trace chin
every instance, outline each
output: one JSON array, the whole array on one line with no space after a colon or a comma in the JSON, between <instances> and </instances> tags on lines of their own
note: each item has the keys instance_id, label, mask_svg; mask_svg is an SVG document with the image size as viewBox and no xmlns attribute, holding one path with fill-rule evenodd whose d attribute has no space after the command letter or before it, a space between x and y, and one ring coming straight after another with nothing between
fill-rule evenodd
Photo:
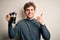
<instances>
[{"instance_id":1,"label":"chin","mask_svg":"<svg viewBox=\"0 0 60 40\"><path fill-rule=\"evenodd\" d=\"M30 19L34 17L33 15L27 15L27 18L31 18Z\"/></svg>"}]
</instances>

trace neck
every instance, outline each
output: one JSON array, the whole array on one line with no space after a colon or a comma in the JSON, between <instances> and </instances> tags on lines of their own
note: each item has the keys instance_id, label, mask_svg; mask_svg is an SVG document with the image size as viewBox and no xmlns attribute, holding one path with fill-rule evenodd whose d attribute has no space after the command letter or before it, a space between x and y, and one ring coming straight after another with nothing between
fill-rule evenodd
<instances>
[{"instance_id":1,"label":"neck","mask_svg":"<svg viewBox=\"0 0 60 40\"><path fill-rule=\"evenodd\" d=\"M34 19L34 17L32 18L26 18L30 20Z\"/></svg>"}]
</instances>

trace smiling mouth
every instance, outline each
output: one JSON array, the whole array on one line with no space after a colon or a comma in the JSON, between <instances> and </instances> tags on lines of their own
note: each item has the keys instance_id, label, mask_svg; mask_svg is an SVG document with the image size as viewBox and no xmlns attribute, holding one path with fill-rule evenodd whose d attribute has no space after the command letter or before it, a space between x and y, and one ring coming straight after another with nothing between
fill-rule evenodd
<instances>
[{"instance_id":1,"label":"smiling mouth","mask_svg":"<svg viewBox=\"0 0 60 40\"><path fill-rule=\"evenodd\" d=\"M32 13L27 14L30 15L32 15Z\"/></svg>"}]
</instances>

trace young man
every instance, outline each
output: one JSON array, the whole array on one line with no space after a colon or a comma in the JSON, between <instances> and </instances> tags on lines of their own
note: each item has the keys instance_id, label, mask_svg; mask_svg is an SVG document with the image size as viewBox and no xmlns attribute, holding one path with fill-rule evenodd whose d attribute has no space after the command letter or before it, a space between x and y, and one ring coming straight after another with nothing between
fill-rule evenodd
<instances>
[{"instance_id":1,"label":"young man","mask_svg":"<svg viewBox=\"0 0 60 40\"><path fill-rule=\"evenodd\" d=\"M19 21L16 25L15 28L12 28L12 22L10 20L10 15L7 16L6 19L8 22L8 30L9 38L12 39L16 37L18 35L20 40L40 40L42 34L43 39L46 40L50 40L50 34L48 30L42 20L42 13L41 16L38 16L37 19L34 19L34 16L36 7L33 2L29 2L25 4L24 7L24 11L26 15L27 18Z\"/></svg>"}]
</instances>

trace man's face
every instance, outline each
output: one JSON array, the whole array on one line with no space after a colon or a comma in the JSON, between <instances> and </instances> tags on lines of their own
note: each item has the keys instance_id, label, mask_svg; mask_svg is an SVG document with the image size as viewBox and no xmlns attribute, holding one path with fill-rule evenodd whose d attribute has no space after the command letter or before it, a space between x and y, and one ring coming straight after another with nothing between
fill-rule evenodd
<instances>
[{"instance_id":1,"label":"man's face","mask_svg":"<svg viewBox=\"0 0 60 40\"><path fill-rule=\"evenodd\" d=\"M26 8L25 15L26 13L27 18L32 19L34 16L35 11L33 6L29 6L31 7Z\"/></svg>"}]
</instances>

